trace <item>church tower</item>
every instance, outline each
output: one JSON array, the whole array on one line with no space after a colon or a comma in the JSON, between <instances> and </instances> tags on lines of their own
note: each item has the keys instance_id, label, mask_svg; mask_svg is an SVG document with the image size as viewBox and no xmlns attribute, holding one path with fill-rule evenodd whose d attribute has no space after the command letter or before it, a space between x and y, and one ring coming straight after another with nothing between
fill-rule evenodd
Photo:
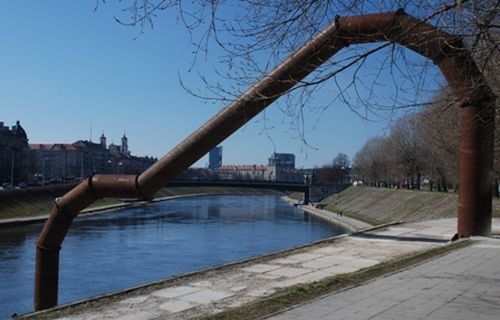
<instances>
[{"instance_id":1,"label":"church tower","mask_svg":"<svg viewBox=\"0 0 500 320\"><path fill-rule=\"evenodd\" d=\"M101 147L105 149L107 148L106 137L105 138L104 134L103 132L100 138L100 143Z\"/></svg>"},{"instance_id":2,"label":"church tower","mask_svg":"<svg viewBox=\"0 0 500 320\"><path fill-rule=\"evenodd\" d=\"M121 145L121 149L120 151L124 154L128 154L129 150L128 149L128 140L125 134L124 134L121 140L122 144Z\"/></svg>"}]
</instances>

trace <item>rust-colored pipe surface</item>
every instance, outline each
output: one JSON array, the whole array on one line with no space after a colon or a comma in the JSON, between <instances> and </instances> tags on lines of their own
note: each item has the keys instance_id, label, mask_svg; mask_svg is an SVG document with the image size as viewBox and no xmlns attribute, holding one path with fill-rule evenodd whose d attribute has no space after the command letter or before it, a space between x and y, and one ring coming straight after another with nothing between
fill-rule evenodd
<instances>
[{"instance_id":1,"label":"rust-colored pipe surface","mask_svg":"<svg viewBox=\"0 0 500 320\"><path fill-rule=\"evenodd\" d=\"M492 178L494 138L495 97L470 57L462 52L458 52L450 55L440 63L441 69L461 104L461 137L459 147L459 190L457 224L457 237L465 237L476 235L482 235L487 236L491 234L492 202Z\"/></svg>"},{"instance_id":2,"label":"rust-colored pipe surface","mask_svg":"<svg viewBox=\"0 0 500 320\"><path fill-rule=\"evenodd\" d=\"M461 83L471 87L482 79L463 46L457 48L457 39L398 10L398 12L339 18L327 27L221 111L139 176L93 175L57 201L38 241L35 277L35 311L57 306L58 271L59 249L73 220L83 209L98 199L105 197L121 197L149 199L162 187L237 130L334 54L349 44L380 41L391 41L398 42L438 63L458 96L473 95L465 100L466 119L472 118L477 119L482 114L484 122L488 122L492 114L483 111L491 109L491 91L484 85L481 90L463 92ZM491 188L484 188L489 182L479 180L488 176L492 163L492 151L489 144L483 142L482 137L493 135L492 125L482 126L482 121L468 121L469 126L461 135L474 136L475 143L467 142L462 153L472 154L463 166L461 157L460 176L466 169L475 172L461 181L461 193L459 209L459 233L463 236L482 234L487 216L488 205L478 205L488 198L486 189L490 190L489 207L491 212ZM461 64L466 64L473 77L462 76ZM462 187L462 183L479 188L474 192ZM474 224L469 228L460 228L461 221ZM488 101L480 99L485 96L489 97ZM466 220L460 219L461 215L467 216Z\"/></svg>"}]
</instances>

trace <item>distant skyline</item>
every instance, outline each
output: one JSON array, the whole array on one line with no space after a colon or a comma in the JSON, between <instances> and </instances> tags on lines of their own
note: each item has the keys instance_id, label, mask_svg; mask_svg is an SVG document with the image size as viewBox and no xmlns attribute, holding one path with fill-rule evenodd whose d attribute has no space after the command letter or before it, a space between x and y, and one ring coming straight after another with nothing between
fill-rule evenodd
<instances>
[{"instance_id":1,"label":"distant skyline","mask_svg":"<svg viewBox=\"0 0 500 320\"><path fill-rule=\"evenodd\" d=\"M215 67L210 62L189 73L193 59L189 35L185 29L177 24L174 14L161 14L155 22L155 28L138 36L138 30L118 24L113 17L120 14L120 5L113 2L100 5L97 12L93 12L95 1L33 1L3 1L0 13L2 46L0 53L0 121L11 127L18 119L27 132L30 143L72 143L79 140L99 141L100 134L105 133L108 143L119 144L123 133L127 135L131 152L135 155L161 157L219 111L225 105L220 103L207 103L187 93L180 84L179 77L201 93L205 89L197 73L213 77ZM338 104L319 115L306 115L305 132L306 141L314 148L305 148L278 105L272 104L265 112L265 116L259 115L222 143L224 164L265 164L272 152L295 153L297 167L314 167L330 163L338 153L346 153L351 160L369 138L387 133L388 121L366 122L346 107ZM199 167L208 165L208 154L194 165Z\"/></svg>"}]
</instances>

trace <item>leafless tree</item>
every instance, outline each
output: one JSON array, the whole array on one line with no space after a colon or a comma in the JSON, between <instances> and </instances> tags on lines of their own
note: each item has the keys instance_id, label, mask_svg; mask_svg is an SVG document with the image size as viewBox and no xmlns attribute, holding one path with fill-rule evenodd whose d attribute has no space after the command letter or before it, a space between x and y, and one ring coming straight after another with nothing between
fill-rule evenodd
<instances>
[{"instance_id":1,"label":"leafless tree","mask_svg":"<svg viewBox=\"0 0 500 320\"><path fill-rule=\"evenodd\" d=\"M315 183L320 184L343 183L349 182L346 180L347 176L350 172L350 161L348 156L344 153L338 153L336 157L333 160L331 164L327 164L319 168L315 169Z\"/></svg>"},{"instance_id":2,"label":"leafless tree","mask_svg":"<svg viewBox=\"0 0 500 320\"><path fill-rule=\"evenodd\" d=\"M425 162L422 156L422 149L421 141L417 134L417 128L421 125L418 121L416 115L412 114L399 119L393 127L390 134L389 139L393 146L393 152L395 159L395 164L399 169L400 173L411 187L414 188L420 189L420 184L423 166Z\"/></svg>"},{"instance_id":3,"label":"leafless tree","mask_svg":"<svg viewBox=\"0 0 500 320\"><path fill-rule=\"evenodd\" d=\"M420 111L401 118L396 121L387 137L368 141L363 149L357 155L354 163L355 169L364 171L370 179L376 178L398 185L402 183L407 184L411 187L419 188L422 176L429 178L432 190L434 185L438 190L447 191L449 186L455 186L458 182L458 148L460 135L459 128L459 110L456 106L456 100L446 87L434 99L432 103ZM383 161L385 165L379 165Z\"/></svg>"},{"instance_id":4,"label":"leafless tree","mask_svg":"<svg viewBox=\"0 0 500 320\"><path fill-rule=\"evenodd\" d=\"M486 57L484 64L490 63L498 49L498 39L491 35L498 31L499 0L426 1L350 0L343 1L291 0L264 1L260 0L190 0L120 0L122 11L118 13L116 18L119 23L135 27L141 32L161 22L165 12L176 12L178 20L191 35L194 49L192 69L197 69L197 63L211 63L219 70L215 78L200 74L207 87L202 90L185 86L191 93L206 99L231 100L256 79L263 75L336 17L397 10L401 8L418 18L446 31L463 37L473 53ZM320 117L323 111L331 106L340 104L349 108L364 119L386 119L394 116L397 109L404 107L417 107L427 103L436 93L436 87L430 79L441 80L431 61L420 58L395 44L385 43L352 46L324 64L293 89L294 92L279 102L281 108L290 119L292 127L296 128L305 142L304 125L306 116ZM232 79L229 84L220 85L220 78ZM217 56L212 56L210 52L217 52Z\"/></svg>"},{"instance_id":5,"label":"leafless tree","mask_svg":"<svg viewBox=\"0 0 500 320\"><path fill-rule=\"evenodd\" d=\"M389 149L388 140L383 137L377 137L375 138L371 138L355 156L353 163L354 174L359 177L360 180L369 185L377 185L387 184L390 177L390 169L393 162L391 160L392 154Z\"/></svg>"},{"instance_id":6,"label":"leafless tree","mask_svg":"<svg viewBox=\"0 0 500 320\"><path fill-rule=\"evenodd\" d=\"M458 155L460 134L459 121L459 109L456 102L449 89L445 88L435 98L432 104L425 109L418 115L420 125L418 135L422 142L422 155L427 159L426 174L431 179L431 187L434 182L439 190L447 191L449 186L457 185L458 181Z\"/></svg>"},{"instance_id":7,"label":"leafless tree","mask_svg":"<svg viewBox=\"0 0 500 320\"><path fill-rule=\"evenodd\" d=\"M337 167L344 168L348 168L350 165L350 161L348 155L344 153L338 153L336 157L333 160L333 161L332 165Z\"/></svg>"}]
</instances>

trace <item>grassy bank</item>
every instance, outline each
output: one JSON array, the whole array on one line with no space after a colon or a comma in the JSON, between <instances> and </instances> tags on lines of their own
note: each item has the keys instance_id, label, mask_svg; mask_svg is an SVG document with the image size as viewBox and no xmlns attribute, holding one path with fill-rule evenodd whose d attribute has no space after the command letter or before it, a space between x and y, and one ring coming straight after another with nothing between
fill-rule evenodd
<instances>
[{"instance_id":1,"label":"grassy bank","mask_svg":"<svg viewBox=\"0 0 500 320\"><path fill-rule=\"evenodd\" d=\"M14 190L4 190L0 191L0 219L27 218L48 215L54 204L54 199L63 195L71 189L74 185L65 185L63 186L50 186L39 188L34 188ZM271 190L246 188L226 187L177 187L173 188L164 188L155 194L155 198L194 194L267 194L271 193L282 194L281 192ZM96 207L122 203L122 199L110 198L106 198L97 201L89 207Z\"/></svg>"},{"instance_id":2,"label":"grassy bank","mask_svg":"<svg viewBox=\"0 0 500 320\"><path fill-rule=\"evenodd\" d=\"M326 209L336 213L340 211L345 215L375 225L397 221L419 221L433 219L456 217L458 198L457 194L450 193L419 191L366 187L350 187L342 192L331 196L323 200L322 203ZM495 198L493 201L493 217L500 217L500 200Z\"/></svg>"}]
</instances>

